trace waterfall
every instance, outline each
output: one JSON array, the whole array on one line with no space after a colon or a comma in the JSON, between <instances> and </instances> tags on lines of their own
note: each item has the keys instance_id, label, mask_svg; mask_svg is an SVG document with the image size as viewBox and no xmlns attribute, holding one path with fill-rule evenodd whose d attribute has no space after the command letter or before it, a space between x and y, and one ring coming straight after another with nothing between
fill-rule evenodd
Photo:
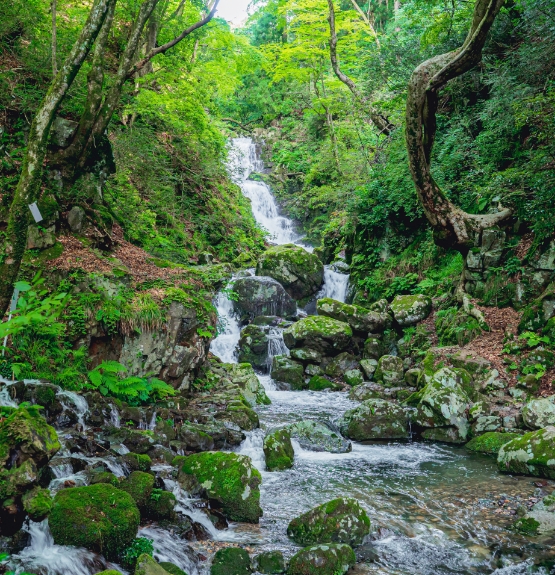
<instances>
[{"instance_id":1,"label":"waterfall","mask_svg":"<svg viewBox=\"0 0 555 575\"><path fill-rule=\"evenodd\" d=\"M9 387L13 382L7 380L0 376L0 384L6 384L0 390L0 406L11 407L18 408L18 402L12 399L10 394Z\"/></svg>"},{"instance_id":2,"label":"waterfall","mask_svg":"<svg viewBox=\"0 0 555 575\"><path fill-rule=\"evenodd\" d=\"M113 427L120 428L121 426L121 420L119 412L116 406L115 405L111 405L110 419L110 423Z\"/></svg>"},{"instance_id":3,"label":"waterfall","mask_svg":"<svg viewBox=\"0 0 555 575\"><path fill-rule=\"evenodd\" d=\"M346 298L349 280L349 275L335 271L331 266L325 266L324 271L324 284L321 290L316 299L329 298L342 302L345 302Z\"/></svg>"},{"instance_id":4,"label":"waterfall","mask_svg":"<svg viewBox=\"0 0 555 575\"><path fill-rule=\"evenodd\" d=\"M87 429L84 419L85 416L88 411L88 405L87 401L83 396L71 391L60 390L57 394L57 396L65 409L73 409L68 407L63 398L67 398L74 406L73 410L77 416L78 422L82 429L85 430Z\"/></svg>"},{"instance_id":5,"label":"waterfall","mask_svg":"<svg viewBox=\"0 0 555 575\"><path fill-rule=\"evenodd\" d=\"M222 330L215 339L211 342L210 351L226 363L236 363L236 348L240 338L240 326L233 309L233 302L229 299L225 290L218 294L215 303L220 324ZM231 287L230 283L227 288Z\"/></svg>"},{"instance_id":6,"label":"waterfall","mask_svg":"<svg viewBox=\"0 0 555 575\"><path fill-rule=\"evenodd\" d=\"M268 346L267 359L266 363L268 372L270 372L274 356L283 355L289 355L289 350L286 346L283 339L283 329L279 328L269 328L267 336L268 338Z\"/></svg>"}]
</instances>

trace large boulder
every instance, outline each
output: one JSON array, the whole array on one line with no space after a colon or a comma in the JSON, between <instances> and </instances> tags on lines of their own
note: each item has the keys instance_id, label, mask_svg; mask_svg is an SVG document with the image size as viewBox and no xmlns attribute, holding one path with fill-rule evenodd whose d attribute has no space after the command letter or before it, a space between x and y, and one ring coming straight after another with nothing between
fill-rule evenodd
<instances>
[{"instance_id":1,"label":"large boulder","mask_svg":"<svg viewBox=\"0 0 555 575\"><path fill-rule=\"evenodd\" d=\"M306 420L287 426L292 438L298 441L299 445L304 449L311 451L327 452L334 453L346 453L352 450L351 442L343 438L335 426L328 422L311 420Z\"/></svg>"},{"instance_id":2,"label":"large boulder","mask_svg":"<svg viewBox=\"0 0 555 575\"><path fill-rule=\"evenodd\" d=\"M274 356L272 363L271 376L274 381L284 384L286 384L293 390L301 390L307 387L304 376L304 369L302 364L295 361L286 356Z\"/></svg>"},{"instance_id":3,"label":"large boulder","mask_svg":"<svg viewBox=\"0 0 555 575\"><path fill-rule=\"evenodd\" d=\"M345 372L355 369L358 369L359 365L359 361L355 357L355 356L348 352L342 352L332 359L325 368L326 375L335 378L341 378Z\"/></svg>"},{"instance_id":4,"label":"large boulder","mask_svg":"<svg viewBox=\"0 0 555 575\"><path fill-rule=\"evenodd\" d=\"M406 410L394 403L381 399L368 399L359 406L346 412L339 422L340 431L345 437L357 441L362 441L378 439L409 439L409 428Z\"/></svg>"},{"instance_id":5,"label":"large boulder","mask_svg":"<svg viewBox=\"0 0 555 575\"><path fill-rule=\"evenodd\" d=\"M351 545L360 545L365 537L370 531L370 520L366 512L354 498L338 498L321 505L292 520L289 524L287 531L288 536L300 545L309 545L321 543L345 543Z\"/></svg>"},{"instance_id":6,"label":"large boulder","mask_svg":"<svg viewBox=\"0 0 555 575\"><path fill-rule=\"evenodd\" d=\"M544 428L550 425L555 425L555 396L551 396L544 398L534 399L528 402L522 409L522 416L524 424L531 430L535 430Z\"/></svg>"},{"instance_id":7,"label":"large boulder","mask_svg":"<svg viewBox=\"0 0 555 575\"><path fill-rule=\"evenodd\" d=\"M167 571L159 564L148 554L144 553L138 557L135 569L134 575L172 575Z\"/></svg>"},{"instance_id":8,"label":"large boulder","mask_svg":"<svg viewBox=\"0 0 555 575\"><path fill-rule=\"evenodd\" d=\"M399 357L391 355L383 355L378 361L374 376L374 381L381 383L386 387L397 387L405 384L404 373L404 367L403 360Z\"/></svg>"},{"instance_id":9,"label":"large boulder","mask_svg":"<svg viewBox=\"0 0 555 575\"><path fill-rule=\"evenodd\" d=\"M288 575L342 575L348 571L356 562L355 553L349 545L343 544L322 544L305 548L300 551L291 558L288 570Z\"/></svg>"},{"instance_id":10,"label":"large boulder","mask_svg":"<svg viewBox=\"0 0 555 575\"><path fill-rule=\"evenodd\" d=\"M268 276L278 281L285 289L290 296L296 300L301 300L309 297L318 292L323 282L324 272L324 266L317 256L298 246L287 244L272 247L263 254L259 260L256 270L257 276Z\"/></svg>"},{"instance_id":11,"label":"large boulder","mask_svg":"<svg viewBox=\"0 0 555 575\"><path fill-rule=\"evenodd\" d=\"M225 369L233 387L240 389L241 397L252 407L259 405L269 405L271 402L267 395L263 386L250 364L246 363L240 363L236 364L224 364Z\"/></svg>"},{"instance_id":12,"label":"large boulder","mask_svg":"<svg viewBox=\"0 0 555 575\"><path fill-rule=\"evenodd\" d=\"M263 552L254 557L253 562L254 570L265 575L278 575L286 572L286 562L283 555L280 551L274 550L276 551L269 551Z\"/></svg>"},{"instance_id":13,"label":"large boulder","mask_svg":"<svg viewBox=\"0 0 555 575\"><path fill-rule=\"evenodd\" d=\"M219 502L226 517L231 520L252 523L257 523L262 515L262 511L259 504L260 496L259 486L261 482L261 476L259 472L253 465L249 457L235 453L219 452L204 452L191 455L182 461L181 469L183 473L195 476L199 483L204 487L209 498Z\"/></svg>"},{"instance_id":14,"label":"large boulder","mask_svg":"<svg viewBox=\"0 0 555 575\"><path fill-rule=\"evenodd\" d=\"M540 430L524 434L501 446L497 460L499 470L503 472L544 477L555 480L555 426L549 426Z\"/></svg>"},{"instance_id":15,"label":"large boulder","mask_svg":"<svg viewBox=\"0 0 555 575\"><path fill-rule=\"evenodd\" d=\"M417 295L400 295L396 296L390 306L392 312L397 323L402 327L406 327L414 325L428 317L432 309L432 303L430 297L419 294Z\"/></svg>"},{"instance_id":16,"label":"large boulder","mask_svg":"<svg viewBox=\"0 0 555 575\"><path fill-rule=\"evenodd\" d=\"M263 449L265 455L266 467L268 471L280 471L292 467L294 462L294 450L291 441L291 433L289 429L281 428L269 432L264 438Z\"/></svg>"},{"instance_id":17,"label":"large boulder","mask_svg":"<svg viewBox=\"0 0 555 575\"><path fill-rule=\"evenodd\" d=\"M140 471L133 471L119 486L119 488L131 495L137 506L142 512L145 509L154 487L155 478L152 474Z\"/></svg>"},{"instance_id":18,"label":"large boulder","mask_svg":"<svg viewBox=\"0 0 555 575\"><path fill-rule=\"evenodd\" d=\"M234 308L242 321L248 321L258 316L267 315L276 315L288 318L296 316L297 312L297 307L296 303L286 291L280 283L271 277L244 277L236 280L234 284L233 289L237 295L237 299L234 302Z\"/></svg>"},{"instance_id":19,"label":"large boulder","mask_svg":"<svg viewBox=\"0 0 555 575\"><path fill-rule=\"evenodd\" d=\"M432 428L422 434L426 439L456 443L466 443L469 431L469 425L467 417L467 411L471 401L465 389L469 384L469 374L462 369L442 368L433 375L430 381L423 389L412 396L408 401L414 396L419 399L417 406L417 411L413 418L414 422L423 427Z\"/></svg>"},{"instance_id":20,"label":"large boulder","mask_svg":"<svg viewBox=\"0 0 555 575\"><path fill-rule=\"evenodd\" d=\"M310 316L300 320L284 330L283 334L284 342L288 348L309 348L327 355L331 355L345 350L350 346L352 338L352 330L348 324L327 317L319 316Z\"/></svg>"},{"instance_id":21,"label":"large boulder","mask_svg":"<svg viewBox=\"0 0 555 575\"><path fill-rule=\"evenodd\" d=\"M82 547L104 554L109 560L114 558L131 544L136 535L140 519L139 511L132 497L127 493L108 484L100 483L93 485L60 490L55 497L49 519L49 525L55 544Z\"/></svg>"},{"instance_id":22,"label":"large boulder","mask_svg":"<svg viewBox=\"0 0 555 575\"><path fill-rule=\"evenodd\" d=\"M383 331L391 322L391 318L388 314L371 311L360 306L343 303L330 298L324 298L317 301L317 310L319 315L329 317L347 323L356 332L360 332L365 334L379 332Z\"/></svg>"}]
</instances>

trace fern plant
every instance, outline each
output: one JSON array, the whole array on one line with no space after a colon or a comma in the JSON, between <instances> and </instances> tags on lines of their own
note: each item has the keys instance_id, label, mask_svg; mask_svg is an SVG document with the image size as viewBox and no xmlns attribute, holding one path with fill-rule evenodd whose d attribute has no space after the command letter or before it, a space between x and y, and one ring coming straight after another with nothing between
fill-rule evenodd
<instances>
[{"instance_id":1,"label":"fern plant","mask_svg":"<svg viewBox=\"0 0 555 575\"><path fill-rule=\"evenodd\" d=\"M152 377L124 376L129 371L121 363L114 361L104 361L93 370L88 372L89 383L87 388L99 391L102 395L116 398L126 402L131 405L139 405L163 399L175 394L175 390L163 381Z\"/></svg>"}]
</instances>

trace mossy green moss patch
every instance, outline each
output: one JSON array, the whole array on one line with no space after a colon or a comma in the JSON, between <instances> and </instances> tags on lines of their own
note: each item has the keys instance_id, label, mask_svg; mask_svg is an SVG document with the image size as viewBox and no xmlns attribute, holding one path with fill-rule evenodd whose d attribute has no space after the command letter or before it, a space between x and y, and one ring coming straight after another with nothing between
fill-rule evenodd
<instances>
[{"instance_id":1,"label":"mossy green moss patch","mask_svg":"<svg viewBox=\"0 0 555 575\"><path fill-rule=\"evenodd\" d=\"M502 446L512 440L519 437L519 434L510 433L488 432L482 435L475 437L464 446L469 450L490 455L497 455Z\"/></svg>"},{"instance_id":2,"label":"mossy green moss patch","mask_svg":"<svg viewBox=\"0 0 555 575\"><path fill-rule=\"evenodd\" d=\"M249 575L252 571L250 558L248 552L244 549L233 547L217 550L213 560L210 572L211 575Z\"/></svg>"}]
</instances>

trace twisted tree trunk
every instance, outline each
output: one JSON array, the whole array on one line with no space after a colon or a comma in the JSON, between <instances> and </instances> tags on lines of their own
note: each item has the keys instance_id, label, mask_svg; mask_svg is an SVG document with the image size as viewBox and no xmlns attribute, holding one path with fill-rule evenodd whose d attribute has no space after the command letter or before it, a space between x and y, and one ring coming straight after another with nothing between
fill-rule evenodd
<instances>
[{"instance_id":1,"label":"twisted tree trunk","mask_svg":"<svg viewBox=\"0 0 555 575\"><path fill-rule=\"evenodd\" d=\"M42 169L46 153L46 148L52 124L59 108L90 50L102 26L108 12L116 0L96 0L79 37L51 85L44 99L38 109L31 125L21 173L9 211L7 228L0 240L0 309L3 313L8 306L11 298L12 287L17 277L24 252L26 248L30 211L28 206L37 200L39 194Z\"/></svg>"},{"instance_id":2,"label":"twisted tree trunk","mask_svg":"<svg viewBox=\"0 0 555 575\"><path fill-rule=\"evenodd\" d=\"M435 241L439 246L458 249L464 255L480 236L482 231L495 225L511 215L511 209L504 209L494 214L480 215L468 214L453 204L438 186L431 174L431 155L436 133L436 115L439 93L448 81L465 73L481 61L483 48L492 25L502 5L504 0L476 0L472 24L467 37L461 48L451 52L431 58L416 68L409 82L406 109L406 139L410 169L419 199L425 214L434 231Z\"/></svg>"}]
</instances>

